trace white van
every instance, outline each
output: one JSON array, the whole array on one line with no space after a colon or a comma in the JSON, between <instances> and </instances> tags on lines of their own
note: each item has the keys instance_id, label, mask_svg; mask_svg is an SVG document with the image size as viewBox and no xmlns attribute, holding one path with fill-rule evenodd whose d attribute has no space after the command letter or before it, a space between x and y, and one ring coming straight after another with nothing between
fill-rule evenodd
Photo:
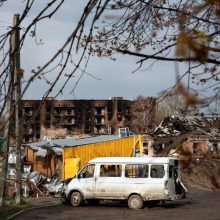
<instances>
[{"instance_id":1,"label":"white van","mask_svg":"<svg viewBox=\"0 0 220 220\"><path fill-rule=\"evenodd\" d=\"M128 206L133 209L138 209L142 208L145 201L151 202L151 204L157 204L161 201L178 199L186 197L185 196L186 189L180 180L179 164L177 159L165 157L101 157L90 160L77 174L76 177L71 180L65 188L65 198L70 201L72 206L79 206L85 200L99 203L99 200L128 200Z\"/></svg>"}]
</instances>

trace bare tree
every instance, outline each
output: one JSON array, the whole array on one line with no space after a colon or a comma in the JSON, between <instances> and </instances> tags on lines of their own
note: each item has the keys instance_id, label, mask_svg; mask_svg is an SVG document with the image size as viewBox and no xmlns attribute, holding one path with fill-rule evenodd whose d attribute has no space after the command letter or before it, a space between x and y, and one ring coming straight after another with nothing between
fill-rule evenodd
<instances>
[{"instance_id":1,"label":"bare tree","mask_svg":"<svg viewBox=\"0 0 220 220\"><path fill-rule=\"evenodd\" d=\"M88 0L86 4L78 23L70 32L69 37L65 39L63 44L57 51L44 65L33 68L32 75L24 80L22 88L22 97L25 93L31 84L37 79L45 80L49 87L45 92L45 97L51 94L54 90L61 77L65 79L55 97L63 92L63 90L78 69L82 69L82 74L86 74L85 69L91 54L96 54L99 56L109 56L113 58L115 53L120 53L140 57L140 59L137 63L137 69L144 68L148 68L152 64L148 60L181 63L185 60L184 73L180 73L180 69L176 64L177 82L179 82L185 75L190 82L185 88L183 84L180 84L180 90L191 105L199 103L198 95L207 89L215 91L209 97L209 103L215 98L219 97L219 74L218 65L220 65L218 44L219 32L219 1L215 0L209 1L195 1L191 0L177 1L149 0L122 0L118 1L112 0ZM30 35L37 40L37 28L43 20L47 20L52 19L55 14L63 9L64 0L49 0L40 5L32 20L27 24L26 19L38 2L34 0L22 1L23 7L23 11L20 17L19 26L23 29L19 45L19 50L22 50L25 41ZM9 27L8 31L0 35L0 45L2 60L0 64L1 70L1 80L0 84L1 92L0 97L1 101L0 116L4 112L6 100L9 96L6 82L8 78L9 65L8 60L9 53L7 49L9 37L13 30ZM47 74L52 71L54 72L53 80L48 80ZM80 53L80 57L76 62L73 58L75 52ZM7 1L0 1L0 8L9 2ZM203 85L197 91L193 85ZM72 65L72 70L67 69L68 65ZM87 61L82 63L83 57L86 57ZM85 26L86 24L90 26L89 30Z\"/></svg>"},{"instance_id":2,"label":"bare tree","mask_svg":"<svg viewBox=\"0 0 220 220\"><path fill-rule=\"evenodd\" d=\"M64 40L63 44L52 57L48 57L47 62L41 66L34 67L31 74L26 75L22 82L22 89L20 97L16 97L16 102L15 100L4 125L2 125L1 130L3 130L7 124L7 121L11 119L15 113L15 108L29 88L30 86L35 80L40 79L46 82L48 86L42 98L42 105L43 105L46 97L56 90L54 98L63 93L63 91L68 82L73 78L76 71L81 70L82 74L89 74L85 70L90 57L86 57L86 52L89 45L89 41L85 44L83 48L80 48L80 42L84 29L85 23L90 16L89 23L91 27L87 33L89 38L93 33L94 23L98 20L103 11L105 6L108 1L92 0L87 1L87 2L77 25L72 28L68 37ZM12 34L18 27L21 27L20 39L14 51L17 53L21 52L26 41L29 36L33 37L38 45L37 28L43 20L51 19L62 7L64 4L64 0L49 0L40 4L36 11L36 5L40 2L33 0L26 0L19 3L23 6L23 10L20 16L20 18L16 26L9 25L5 33L0 34L0 50L2 58L0 62L0 78L1 76L0 85L0 116L5 114L7 102L9 101L15 90L17 84L9 78L11 65L10 64L11 57L14 57L14 53L10 53L10 48L9 41ZM55 88L60 80L62 76L64 80L58 90ZM0 7L4 7L10 1L0 1ZM79 52L79 58L75 60L73 58L74 52ZM52 80L47 79L48 74L54 72ZM31 13L35 16L27 23L28 18ZM7 163L7 157L5 157L3 163ZM14 126L13 124L9 129L9 133ZM40 109L40 106L38 110L33 117L35 117ZM82 62L83 58L87 58L85 62ZM27 130L31 123L26 125ZM72 67L67 70L67 65ZM4 155L7 155L7 152L3 152Z\"/></svg>"},{"instance_id":3,"label":"bare tree","mask_svg":"<svg viewBox=\"0 0 220 220\"><path fill-rule=\"evenodd\" d=\"M153 130L155 126L156 108L156 98L152 98L140 96L138 96L134 102L131 109L132 115L131 130L136 133L148 133Z\"/></svg>"},{"instance_id":4,"label":"bare tree","mask_svg":"<svg viewBox=\"0 0 220 220\"><path fill-rule=\"evenodd\" d=\"M165 117L174 116L181 116L190 115L194 116L199 115L203 115L203 114L202 110L201 112L198 110L200 109L195 106L194 105L190 106L186 109L186 101L188 100L183 99L182 95L176 90L164 90L158 94L157 103L156 123L159 124Z\"/></svg>"},{"instance_id":5,"label":"bare tree","mask_svg":"<svg viewBox=\"0 0 220 220\"><path fill-rule=\"evenodd\" d=\"M179 91L187 102L187 106L198 104L201 106L206 106L219 97L219 47L219 1L215 0L211 1L200 1L186 0L182 1L142 0L131 1L127 0L109 1L107 6L105 7L107 15L105 17L104 25L95 36L89 38L92 46L89 48L89 52L97 54L99 56L110 56L114 57L114 53L121 53L127 55L139 57L140 59L137 63L137 70L146 70L157 61L163 61L157 64L162 65L171 62L175 62L176 66L177 84ZM185 86L181 81L186 82ZM85 37L85 42L89 39Z\"/></svg>"}]
</instances>

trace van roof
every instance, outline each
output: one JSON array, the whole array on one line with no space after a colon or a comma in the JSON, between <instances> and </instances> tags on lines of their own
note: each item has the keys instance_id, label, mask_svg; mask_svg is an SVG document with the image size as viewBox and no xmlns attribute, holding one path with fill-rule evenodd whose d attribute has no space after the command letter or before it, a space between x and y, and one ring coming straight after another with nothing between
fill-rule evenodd
<instances>
[{"instance_id":1,"label":"van roof","mask_svg":"<svg viewBox=\"0 0 220 220\"><path fill-rule=\"evenodd\" d=\"M89 163L169 163L170 160L177 160L176 158L170 157L150 157L146 156L148 157L101 157L95 158L89 161Z\"/></svg>"}]
</instances>

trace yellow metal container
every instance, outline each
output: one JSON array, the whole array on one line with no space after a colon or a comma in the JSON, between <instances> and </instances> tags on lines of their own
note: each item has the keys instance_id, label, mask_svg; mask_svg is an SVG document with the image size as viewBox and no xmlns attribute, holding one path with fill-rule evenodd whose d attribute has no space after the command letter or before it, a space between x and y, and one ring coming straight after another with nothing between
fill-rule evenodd
<instances>
[{"instance_id":1,"label":"yellow metal container","mask_svg":"<svg viewBox=\"0 0 220 220\"><path fill-rule=\"evenodd\" d=\"M64 180L75 176L77 170L81 168L90 160L97 157L124 156L134 156L135 149L138 149L140 153L140 156L142 156L142 138L139 134L138 136L131 136L123 138L113 140L109 140L90 144L80 145L82 146L63 147L62 158L63 156L62 176L62 180Z\"/></svg>"}]
</instances>

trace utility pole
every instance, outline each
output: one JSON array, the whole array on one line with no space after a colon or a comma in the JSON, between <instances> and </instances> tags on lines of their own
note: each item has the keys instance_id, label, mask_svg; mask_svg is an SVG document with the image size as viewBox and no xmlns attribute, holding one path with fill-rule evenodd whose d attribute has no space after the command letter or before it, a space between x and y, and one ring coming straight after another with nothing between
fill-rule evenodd
<instances>
[{"instance_id":1,"label":"utility pole","mask_svg":"<svg viewBox=\"0 0 220 220\"><path fill-rule=\"evenodd\" d=\"M22 196L21 193L21 172L22 174L21 165L21 141L22 143L21 130L22 117L21 106L21 79L23 75L23 71L20 67L20 45L19 47L20 41L20 28L18 27L19 23L19 14L15 14L14 16L13 23L13 27L15 27L15 29L12 36L12 50L14 53L15 73L15 123L16 143L16 177L15 181L16 187L16 192L15 203L20 205Z\"/></svg>"}]
</instances>

